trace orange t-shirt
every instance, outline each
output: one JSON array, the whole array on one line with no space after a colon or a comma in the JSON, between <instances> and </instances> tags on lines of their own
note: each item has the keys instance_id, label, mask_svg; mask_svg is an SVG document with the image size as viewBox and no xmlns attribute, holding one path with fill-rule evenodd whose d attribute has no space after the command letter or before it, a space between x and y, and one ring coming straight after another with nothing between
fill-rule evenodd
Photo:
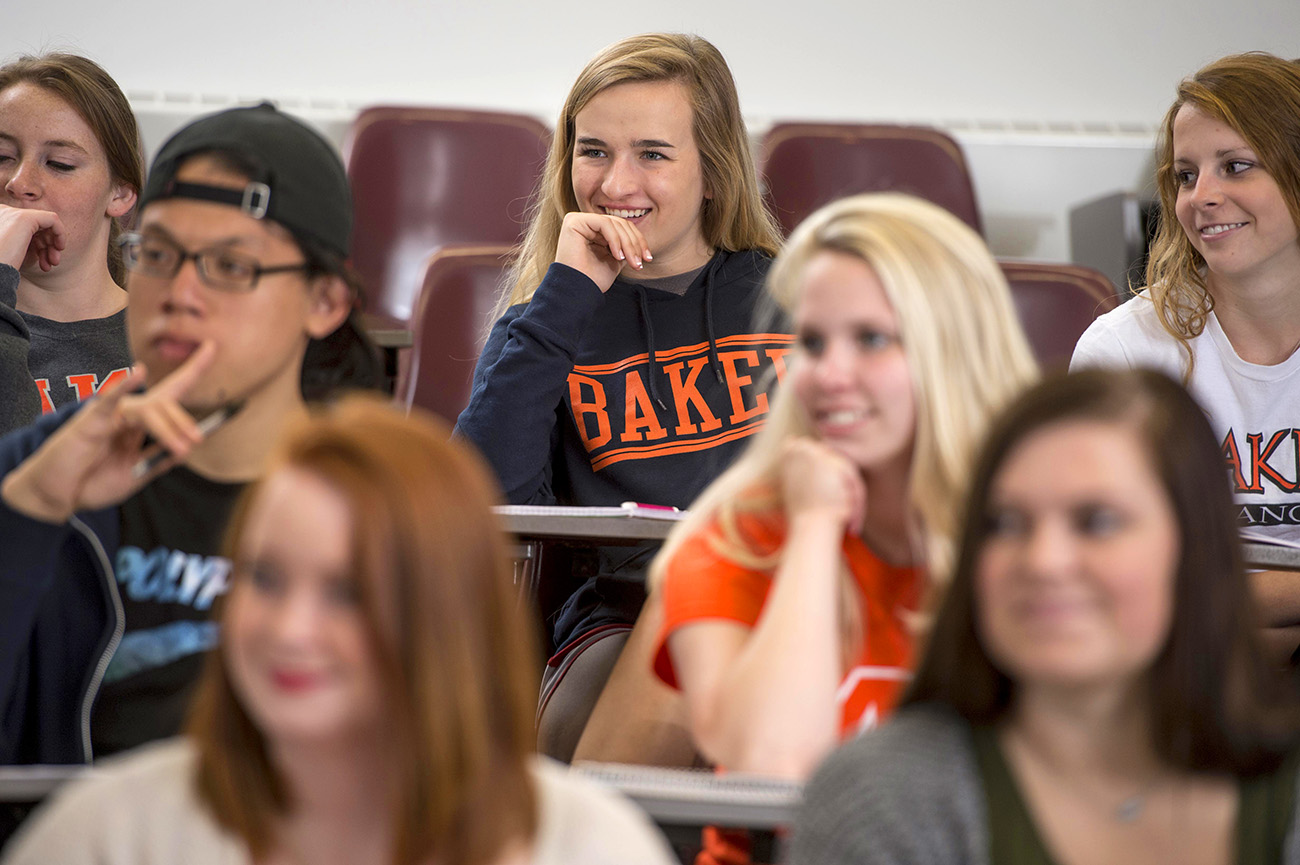
<instances>
[{"instance_id":1,"label":"orange t-shirt","mask_svg":"<svg viewBox=\"0 0 1300 865\"><path fill-rule=\"evenodd\" d=\"M912 672L914 638L906 617L918 608L922 581L914 568L890 566L879 560L859 537L846 535L842 552L860 591L861 617L866 629L861 652L846 674L836 695L841 717L841 736L846 738L873 727L891 712ZM703 619L726 619L753 627L760 617L774 576L772 571L756 571L719 556L715 545L721 534L715 522L683 542L667 565L661 591L665 617L654 655L654 672L670 686L679 687L667 644L668 637L680 627ZM784 542L786 527L784 513L762 512L739 517L739 529L751 549L761 557L777 551Z\"/></svg>"}]
</instances>

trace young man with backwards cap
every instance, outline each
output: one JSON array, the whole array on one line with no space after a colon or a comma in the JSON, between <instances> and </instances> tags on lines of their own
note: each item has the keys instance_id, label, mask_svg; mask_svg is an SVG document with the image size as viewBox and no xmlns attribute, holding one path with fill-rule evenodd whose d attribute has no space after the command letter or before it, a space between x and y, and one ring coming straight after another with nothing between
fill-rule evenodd
<instances>
[{"instance_id":1,"label":"young man with backwards cap","mask_svg":"<svg viewBox=\"0 0 1300 865\"><path fill-rule=\"evenodd\" d=\"M299 121L266 104L202 117L173 136L160 150L141 198L139 232L122 238L129 273L127 323L136 369L120 387L0 439L0 763L80 762L178 732L203 654L217 639L209 614L213 601L226 590L229 563L218 553L230 509L244 485L259 476L279 429L321 388L320 373L374 382L373 353L353 321L354 292L343 276L351 225L351 203L344 167L329 144Z\"/></svg>"}]
</instances>

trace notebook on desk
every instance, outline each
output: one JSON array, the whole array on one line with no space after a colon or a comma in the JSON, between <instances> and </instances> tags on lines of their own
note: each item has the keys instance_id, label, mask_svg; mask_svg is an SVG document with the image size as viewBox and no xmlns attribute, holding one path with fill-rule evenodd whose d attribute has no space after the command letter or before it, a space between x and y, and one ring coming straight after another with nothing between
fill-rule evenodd
<instances>
[{"instance_id":1,"label":"notebook on desk","mask_svg":"<svg viewBox=\"0 0 1300 865\"><path fill-rule=\"evenodd\" d=\"M571 770L596 782L616 789L635 802L658 823L697 825L713 824L754 829L768 829L790 825L802 799L802 784L781 779L737 773L720 774L704 769L680 769L610 763L578 762Z\"/></svg>"}]
</instances>

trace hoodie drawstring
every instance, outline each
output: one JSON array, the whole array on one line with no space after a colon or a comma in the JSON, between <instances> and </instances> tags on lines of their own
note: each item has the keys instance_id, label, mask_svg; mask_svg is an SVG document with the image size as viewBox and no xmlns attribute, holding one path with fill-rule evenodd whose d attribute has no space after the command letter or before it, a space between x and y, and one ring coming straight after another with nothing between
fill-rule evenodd
<instances>
[{"instance_id":1,"label":"hoodie drawstring","mask_svg":"<svg viewBox=\"0 0 1300 865\"><path fill-rule=\"evenodd\" d=\"M724 383L724 377L717 346L713 313L713 289L715 272L720 266L724 257L720 252L711 260L704 273L702 287L705 303L705 324L709 347L710 364L718 383ZM650 313L646 290L637 284L636 290L645 330L648 349L648 371L650 398L659 408L666 411L668 407L661 397L658 384L659 370L656 354L656 345L653 324Z\"/></svg>"},{"instance_id":2,"label":"hoodie drawstring","mask_svg":"<svg viewBox=\"0 0 1300 865\"><path fill-rule=\"evenodd\" d=\"M646 333L646 339L648 347L648 373L650 396L654 403L662 410L667 410L667 406L660 396L657 381L659 377L659 372L656 355L656 347L653 324L648 306L647 296L644 288L638 285L635 289L639 302L643 321Z\"/></svg>"},{"instance_id":3,"label":"hoodie drawstring","mask_svg":"<svg viewBox=\"0 0 1300 865\"><path fill-rule=\"evenodd\" d=\"M705 299L705 309L706 329L709 345L711 365L717 380L721 384L725 382L719 357L715 333L713 310L713 299L714 271L721 264L722 255L716 255L705 274L703 288Z\"/></svg>"}]
</instances>

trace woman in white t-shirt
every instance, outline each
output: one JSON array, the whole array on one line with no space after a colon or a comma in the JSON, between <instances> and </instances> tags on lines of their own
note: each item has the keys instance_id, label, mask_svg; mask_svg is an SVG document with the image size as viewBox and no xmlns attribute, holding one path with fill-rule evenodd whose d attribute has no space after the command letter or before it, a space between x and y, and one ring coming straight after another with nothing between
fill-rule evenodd
<instances>
[{"instance_id":1,"label":"woman in white t-shirt","mask_svg":"<svg viewBox=\"0 0 1300 865\"><path fill-rule=\"evenodd\" d=\"M1244 535L1300 545L1300 307L1300 64L1258 52L1224 57L1183 81L1165 118L1156 156L1161 218L1147 270L1147 288L1134 299L1097 320L1079 340L1070 368L1097 366L1155 367L1184 382L1206 411L1227 460ZM1265 572L1255 575L1256 587L1279 656L1289 656L1300 642L1300 574Z\"/></svg>"}]
</instances>

